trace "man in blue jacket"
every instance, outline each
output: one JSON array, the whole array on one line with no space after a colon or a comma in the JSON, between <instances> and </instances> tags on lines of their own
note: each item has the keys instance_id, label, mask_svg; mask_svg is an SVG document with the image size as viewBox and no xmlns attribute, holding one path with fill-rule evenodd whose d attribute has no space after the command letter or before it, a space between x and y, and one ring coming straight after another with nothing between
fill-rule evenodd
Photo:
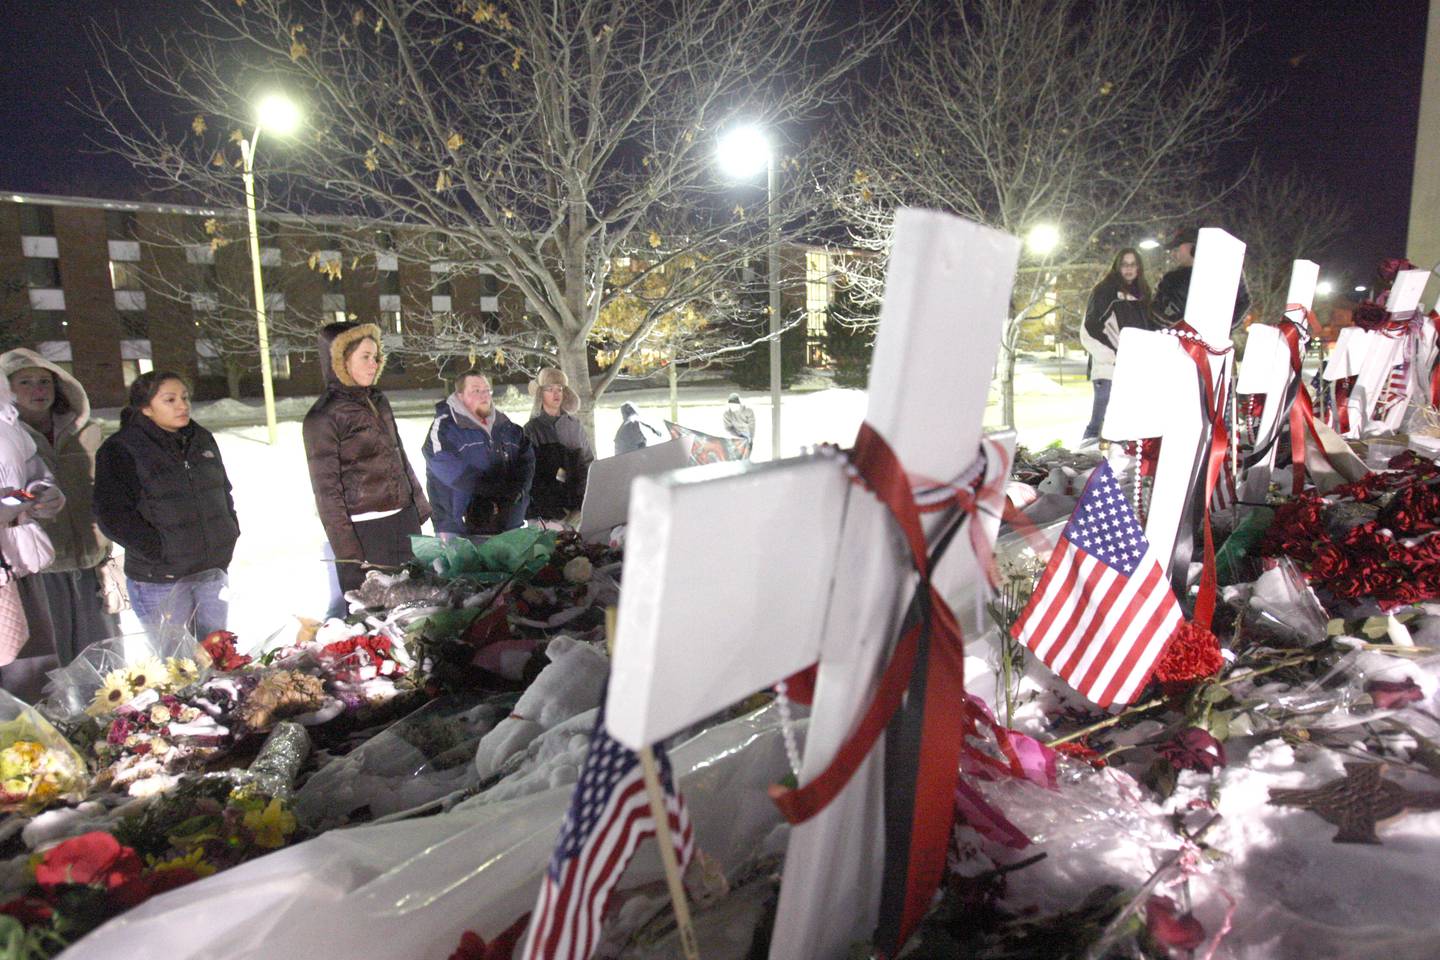
<instances>
[{"instance_id":1,"label":"man in blue jacket","mask_svg":"<svg viewBox=\"0 0 1440 960\"><path fill-rule=\"evenodd\" d=\"M432 504L435 533L442 535L490 535L523 526L535 464L534 452L522 429L494 406L491 385L485 373L472 368L457 376L452 394L436 405L436 416L422 449L426 465L427 490Z\"/></svg>"}]
</instances>

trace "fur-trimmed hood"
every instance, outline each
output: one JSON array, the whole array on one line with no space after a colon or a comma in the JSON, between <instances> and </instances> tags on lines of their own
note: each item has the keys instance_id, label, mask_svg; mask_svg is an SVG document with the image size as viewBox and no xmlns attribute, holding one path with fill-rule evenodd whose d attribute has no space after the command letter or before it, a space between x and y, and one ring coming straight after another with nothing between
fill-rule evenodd
<instances>
[{"instance_id":1,"label":"fur-trimmed hood","mask_svg":"<svg viewBox=\"0 0 1440 960\"><path fill-rule=\"evenodd\" d=\"M9 392L8 380L11 375L26 368L39 368L49 371L55 379L57 394L63 395L76 419L74 427L77 431L90 421L91 408L87 393L81 383L70 373L34 351L24 348L15 348L0 355L0 375L6 379L6 391Z\"/></svg>"},{"instance_id":2,"label":"fur-trimmed hood","mask_svg":"<svg viewBox=\"0 0 1440 960\"><path fill-rule=\"evenodd\" d=\"M559 368L547 367L539 370L537 378L529 382L528 391L533 398L532 416L541 413L543 409L541 391L545 386L560 385L565 389L560 410L573 416L578 412L580 404L578 395L569 387L567 375Z\"/></svg>"},{"instance_id":3,"label":"fur-trimmed hood","mask_svg":"<svg viewBox=\"0 0 1440 960\"><path fill-rule=\"evenodd\" d=\"M370 323L334 322L323 327L318 335L318 344L324 377L328 387L358 387L346 369L344 353L350 344L366 338L373 339L377 345L379 365L375 382L372 386L378 386L385 362L382 334L378 326Z\"/></svg>"}]
</instances>

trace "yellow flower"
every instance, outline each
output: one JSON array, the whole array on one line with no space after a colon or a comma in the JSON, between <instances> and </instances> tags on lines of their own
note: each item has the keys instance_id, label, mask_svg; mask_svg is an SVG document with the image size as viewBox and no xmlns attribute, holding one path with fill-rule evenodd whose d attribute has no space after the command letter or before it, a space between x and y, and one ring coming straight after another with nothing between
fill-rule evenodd
<instances>
[{"instance_id":1,"label":"yellow flower","mask_svg":"<svg viewBox=\"0 0 1440 960\"><path fill-rule=\"evenodd\" d=\"M182 688L198 681L200 676L198 666L195 661L189 658L178 658L172 657L165 661L169 685L176 688Z\"/></svg>"},{"instance_id":2,"label":"yellow flower","mask_svg":"<svg viewBox=\"0 0 1440 960\"><path fill-rule=\"evenodd\" d=\"M125 675L131 689L137 693L162 683L167 679L168 673L163 664L156 658L150 657L128 668Z\"/></svg>"},{"instance_id":3,"label":"yellow flower","mask_svg":"<svg viewBox=\"0 0 1440 960\"><path fill-rule=\"evenodd\" d=\"M211 875L218 871L216 867L203 859L205 850L201 847L197 847L184 856L162 861L152 861L151 868L153 872L161 872L178 869L189 869L202 878Z\"/></svg>"},{"instance_id":4,"label":"yellow flower","mask_svg":"<svg viewBox=\"0 0 1440 960\"><path fill-rule=\"evenodd\" d=\"M121 670L115 670L106 675L91 704L85 712L93 716L101 716L111 713L134 696L135 692L132 688L125 672Z\"/></svg>"},{"instance_id":5,"label":"yellow flower","mask_svg":"<svg viewBox=\"0 0 1440 960\"><path fill-rule=\"evenodd\" d=\"M297 821L280 800L272 798L262 810L250 810L244 816L243 825L251 831L258 846L270 849L278 848L284 845L288 837L296 829Z\"/></svg>"},{"instance_id":6,"label":"yellow flower","mask_svg":"<svg viewBox=\"0 0 1440 960\"><path fill-rule=\"evenodd\" d=\"M160 725L166 724L171 720L172 716L170 709L163 704L156 704L151 709L149 714L151 722Z\"/></svg>"},{"instance_id":7,"label":"yellow flower","mask_svg":"<svg viewBox=\"0 0 1440 960\"><path fill-rule=\"evenodd\" d=\"M158 757L169 751L170 746L167 741L162 738L157 736L150 741L151 755Z\"/></svg>"}]
</instances>

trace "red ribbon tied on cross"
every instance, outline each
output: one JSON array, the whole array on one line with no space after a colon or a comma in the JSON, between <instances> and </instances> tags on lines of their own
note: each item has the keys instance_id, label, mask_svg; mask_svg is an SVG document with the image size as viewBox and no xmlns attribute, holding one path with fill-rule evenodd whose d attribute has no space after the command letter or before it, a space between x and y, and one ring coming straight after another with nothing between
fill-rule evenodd
<instances>
[{"instance_id":1,"label":"red ribbon tied on cross","mask_svg":"<svg viewBox=\"0 0 1440 960\"><path fill-rule=\"evenodd\" d=\"M900 707L920 659L926 663L921 745L908 827L910 841L903 909L893 929L886 931L882 908L881 956L891 954L903 944L928 909L943 872L953 822L962 756L1024 776L1024 770L1003 729L974 707L964 689L964 639L953 612L931 581L933 566L950 538L943 535L932 550L921 522L921 515L957 507L969 528L970 544L980 566L993 579L992 550L976 514L1003 515L1010 459L1002 445L984 440L985 461L976 484L942 483L908 475L890 445L868 424L863 424L849 458L858 482L875 495L899 526L919 580L914 601L921 615L909 617L880 679L876 693L857 725L824 770L803 786L791 789L776 785L769 789L773 800L790 823L803 823L824 809L850 781ZM994 733L1007 764L985 755L965 742L970 735L978 737L981 723ZM1022 837L1002 816L986 807L987 814Z\"/></svg>"}]
</instances>

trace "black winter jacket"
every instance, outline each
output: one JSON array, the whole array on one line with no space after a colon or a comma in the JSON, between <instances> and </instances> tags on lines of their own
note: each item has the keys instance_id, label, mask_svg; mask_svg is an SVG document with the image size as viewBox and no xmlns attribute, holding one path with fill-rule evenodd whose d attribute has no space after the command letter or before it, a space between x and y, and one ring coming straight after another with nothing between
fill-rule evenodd
<instances>
[{"instance_id":1,"label":"black winter jacket","mask_svg":"<svg viewBox=\"0 0 1440 960\"><path fill-rule=\"evenodd\" d=\"M171 434L144 415L127 413L121 429L102 444L97 452L93 512L102 533L125 548L125 573L132 579L144 582L167 582L208 570L228 568L240 532L228 478L216 441L209 431L193 422Z\"/></svg>"},{"instance_id":2,"label":"black winter jacket","mask_svg":"<svg viewBox=\"0 0 1440 960\"><path fill-rule=\"evenodd\" d=\"M527 517L557 520L564 518L568 512L580 509L583 503L590 463L594 460L593 449L582 425L574 416L566 412L552 416L541 412L534 412L524 428L524 433L534 450L535 466Z\"/></svg>"}]
</instances>

